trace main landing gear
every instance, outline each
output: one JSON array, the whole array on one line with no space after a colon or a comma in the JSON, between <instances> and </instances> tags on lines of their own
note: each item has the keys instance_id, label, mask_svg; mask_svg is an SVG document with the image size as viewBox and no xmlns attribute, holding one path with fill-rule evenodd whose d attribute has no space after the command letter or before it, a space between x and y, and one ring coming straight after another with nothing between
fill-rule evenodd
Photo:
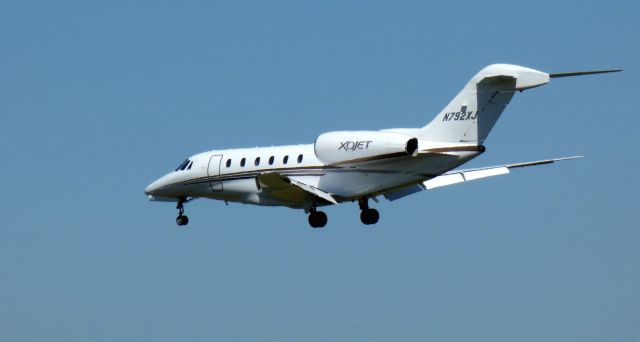
<instances>
[{"instance_id":1,"label":"main landing gear","mask_svg":"<svg viewBox=\"0 0 640 342\"><path fill-rule=\"evenodd\" d=\"M358 200L361 211L360 217L363 224L367 225L371 225L377 223L379 219L379 212L375 209L369 207L368 202L368 198L365 197Z\"/></svg>"},{"instance_id":2,"label":"main landing gear","mask_svg":"<svg viewBox=\"0 0 640 342\"><path fill-rule=\"evenodd\" d=\"M180 226L182 226L187 225L189 221L188 217L184 214L184 208L183 204L187 202L186 198L183 197L178 200L176 208L180 211L176 219L176 223Z\"/></svg>"},{"instance_id":3,"label":"main landing gear","mask_svg":"<svg viewBox=\"0 0 640 342\"><path fill-rule=\"evenodd\" d=\"M324 227L327 223L328 219L326 214L325 213L321 211L317 211L315 205L311 208L308 219L308 221L312 228L320 228Z\"/></svg>"},{"instance_id":4,"label":"main landing gear","mask_svg":"<svg viewBox=\"0 0 640 342\"><path fill-rule=\"evenodd\" d=\"M360 218L363 224L368 225L376 224L379 220L379 212L375 209L369 207L368 202L368 198L364 197L359 199L358 201L361 212L360 214ZM321 228L326 225L328 220L327 215L323 212L317 210L314 204L309 210L309 214L308 219L309 223L312 228Z\"/></svg>"}]
</instances>

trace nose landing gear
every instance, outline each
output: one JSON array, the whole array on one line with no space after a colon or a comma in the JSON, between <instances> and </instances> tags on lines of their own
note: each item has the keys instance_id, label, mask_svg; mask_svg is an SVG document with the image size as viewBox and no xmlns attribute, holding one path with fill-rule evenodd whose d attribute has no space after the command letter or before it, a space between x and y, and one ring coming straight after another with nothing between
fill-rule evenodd
<instances>
[{"instance_id":1,"label":"nose landing gear","mask_svg":"<svg viewBox=\"0 0 640 342\"><path fill-rule=\"evenodd\" d=\"M360 198L359 201L359 206L361 210L360 218L362 223L366 225L371 225L377 223L379 219L379 212L375 209L369 207L368 202L368 198Z\"/></svg>"},{"instance_id":2,"label":"nose landing gear","mask_svg":"<svg viewBox=\"0 0 640 342\"><path fill-rule=\"evenodd\" d=\"M180 211L176 219L176 223L180 226L182 226L187 225L189 221L188 217L184 214L184 208L183 204L187 202L186 198L180 198L177 203L177 204L176 208Z\"/></svg>"}]
</instances>

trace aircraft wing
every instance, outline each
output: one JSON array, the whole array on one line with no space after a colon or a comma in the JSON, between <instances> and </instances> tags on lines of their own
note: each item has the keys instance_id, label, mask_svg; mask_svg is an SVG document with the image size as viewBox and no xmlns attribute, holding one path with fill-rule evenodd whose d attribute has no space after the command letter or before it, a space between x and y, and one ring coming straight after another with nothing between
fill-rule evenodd
<instances>
[{"instance_id":1,"label":"aircraft wing","mask_svg":"<svg viewBox=\"0 0 640 342\"><path fill-rule=\"evenodd\" d=\"M309 195L320 198L330 203L334 204L338 203L332 194L326 192L313 186L290 178L275 172L261 173L256 177L256 181L260 189L268 192L272 196L286 201L297 202L301 202Z\"/></svg>"},{"instance_id":2,"label":"aircraft wing","mask_svg":"<svg viewBox=\"0 0 640 342\"><path fill-rule=\"evenodd\" d=\"M479 168L450 171L439 176L418 184L384 193L385 198L391 201L410 195L417 192L474 180L495 176L509 174L511 169L549 164L559 161L570 160L580 158L583 156L566 157L511 164Z\"/></svg>"}]
</instances>

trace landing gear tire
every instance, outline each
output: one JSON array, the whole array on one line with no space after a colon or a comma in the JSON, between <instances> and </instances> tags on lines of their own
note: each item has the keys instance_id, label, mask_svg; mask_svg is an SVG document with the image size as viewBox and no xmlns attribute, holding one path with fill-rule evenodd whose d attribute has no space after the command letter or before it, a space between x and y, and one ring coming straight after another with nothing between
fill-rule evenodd
<instances>
[{"instance_id":1,"label":"landing gear tire","mask_svg":"<svg viewBox=\"0 0 640 342\"><path fill-rule=\"evenodd\" d=\"M371 208L367 208L367 209L362 210L360 216L362 223L366 225L371 225L377 223L379 219L379 212L375 209Z\"/></svg>"},{"instance_id":2,"label":"landing gear tire","mask_svg":"<svg viewBox=\"0 0 640 342\"><path fill-rule=\"evenodd\" d=\"M187 198L183 197L178 200L176 208L177 209L179 210L179 213L176 219L176 223L180 226L184 226L188 224L189 220L187 216L185 215L184 214L184 205L182 205L188 201L185 199Z\"/></svg>"},{"instance_id":3,"label":"landing gear tire","mask_svg":"<svg viewBox=\"0 0 640 342\"><path fill-rule=\"evenodd\" d=\"M324 227L327 223L328 219L326 214L324 212L320 211L314 211L309 214L308 221L312 228L320 228Z\"/></svg>"},{"instance_id":4,"label":"landing gear tire","mask_svg":"<svg viewBox=\"0 0 640 342\"><path fill-rule=\"evenodd\" d=\"M188 224L189 220L187 216L185 215L181 215L176 218L176 223L180 226L184 226Z\"/></svg>"},{"instance_id":5,"label":"landing gear tire","mask_svg":"<svg viewBox=\"0 0 640 342\"><path fill-rule=\"evenodd\" d=\"M368 198L364 197L359 199L358 203L361 210L360 218L362 223L366 225L371 225L377 223L379 219L379 212L375 209L369 207L368 202Z\"/></svg>"}]
</instances>

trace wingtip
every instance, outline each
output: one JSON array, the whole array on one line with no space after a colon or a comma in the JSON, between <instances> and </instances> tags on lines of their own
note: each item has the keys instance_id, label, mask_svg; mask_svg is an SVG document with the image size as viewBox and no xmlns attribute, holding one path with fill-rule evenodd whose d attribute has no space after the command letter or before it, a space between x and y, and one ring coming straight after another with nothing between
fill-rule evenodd
<instances>
[{"instance_id":1,"label":"wingtip","mask_svg":"<svg viewBox=\"0 0 640 342\"><path fill-rule=\"evenodd\" d=\"M582 155L575 155L577 156L572 156L557 158L553 159L554 162L557 161L573 160L576 159L584 158L584 156Z\"/></svg>"},{"instance_id":2,"label":"wingtip","mask_svg":"<svg viewBox=\"0 0 640 342\"><path fill-rule=\"evenodd\" d=\"M557 73L553 73L549 74L550 79L551 78L558 78L565 77L580 76L587 75L600 74L611 73L620 72L624 70L624 69L619 68L621 69L609 69L599 70L585 71L571 72Z\"/></svg>"}]
</instances>

